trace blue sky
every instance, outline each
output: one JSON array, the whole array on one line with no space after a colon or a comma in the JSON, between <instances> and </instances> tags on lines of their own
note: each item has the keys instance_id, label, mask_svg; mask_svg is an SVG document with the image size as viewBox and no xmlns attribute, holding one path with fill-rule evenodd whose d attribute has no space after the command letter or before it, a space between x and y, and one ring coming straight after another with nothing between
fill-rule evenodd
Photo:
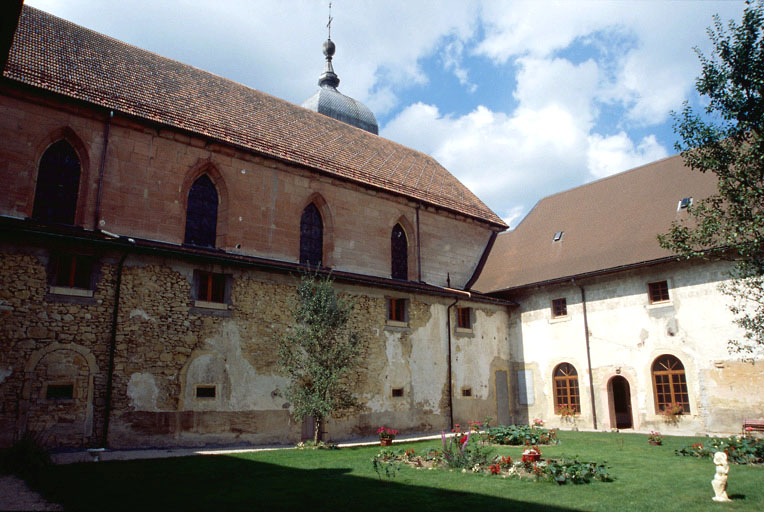
<instances>
[{"instance_id":1,"label":"blue sky","mask_svg":"<svg viewBox=\"0 0 764 512\"><path fill-rule=\"evenodd\" d=\"M333 0L332 40L338 45L333 64L341 82L338 90L367 104L377 114L381 135L434 156L513 227L542 197L674 154L674 137L669 111L681 109L684 100L703 108L693 86L700 69L693 45L709 53L708 28L717 12L722 20L741 19L743 1L461 1ZM326 37L328 1L290 0L147 1L143 0L25 0L27 4L137 46L192 65L299 104L314 93L323 65L322 44Z\"/></svg>"}]
</instances>

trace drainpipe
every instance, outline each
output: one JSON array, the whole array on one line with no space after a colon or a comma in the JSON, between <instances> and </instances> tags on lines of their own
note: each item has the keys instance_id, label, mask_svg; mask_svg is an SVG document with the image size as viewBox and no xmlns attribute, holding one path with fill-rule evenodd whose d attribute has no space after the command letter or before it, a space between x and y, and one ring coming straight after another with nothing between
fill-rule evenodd
<instances>
[{"instance_id":1,"label":"drainpipe","mask_svg":"<svg viewBox=\"0 0 764 512\"><path fill-rule=\"evenodd\" d=\"M105 126L103 148L99 170L99 173L97 187L97 195L94 216L94 221L93 230L98 230L99 226L101 206L103 182L105 171L106 158L108 146L111 121L115 112L112 109L109 113Z\"/></svg>"},{"instance_id":2,"label":"drainpipe","mask_svg":"<svg viewBox=\"0 0 764 512\"><path fill-rule=\"evenodd\" d=\"M126 250L122 255L117 268L117 273L115 287L111 331L110 338L106 396L103 426L102 443L102 447L108 447L108 435L111 407L114 366L117 324L122 274L123 266L128 253Z\"/></svg>"},{"instance_id":3,"label":"drainpipe","mask_svg":"<svg viewBox=\"0 0 764 512\"><path fill-rule=\"evenodd\" d=\"M447 372L448 379L447 386L449 401L449 429L454 429L453 399L452 384L452 342L451 331L450 312L452 307L456 305L460 298L456 298L447 308L447 319L446 323L448 343L448 349Z\"/></svg>"},{"instance_id":4,"label":"drainpipe","mask_svg":"<svg viewBox=\"0 0 764 512\"><path fill-rule=\"evenodd\" d=\"M420 224L420 211L421 203L418 203L415 210L416 212L416 232L417 254L417 258L418 280L420 282L422 282L421 259Z\"/></svg>"},{"instance_id":5,"label":"drainpipe","mask_svg":"<svg viewBox=\"0 0 764 512\"><path fill-rule=\"evenodd\" d=\"M593 428L597 431L597 420L593 379L590 348L590 340L588 322L587 312L585 291L583 286L577 284L573 278L571 281L573 285L579 287L581 294L581 299L583 310L583 315L585 332L586 350L590 388L590 396L593 418Z\"/></svg>"}]
</instances>

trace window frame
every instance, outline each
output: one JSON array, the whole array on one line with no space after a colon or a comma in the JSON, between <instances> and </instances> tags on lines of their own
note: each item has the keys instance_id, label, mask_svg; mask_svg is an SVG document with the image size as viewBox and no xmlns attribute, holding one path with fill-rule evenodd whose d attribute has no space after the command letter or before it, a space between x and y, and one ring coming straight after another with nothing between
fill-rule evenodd
<instances>
[{"instance_id":1,"label":"window frame","mask_svg":"<svg viewBox=\"0 0 764 512\"><path fill-rule=\"evenodd\" d=\"M551 315L552 319L562 319L568 317L567 305L567 301L566 297L559 297L561 298L551 299ZM561 304L561 308L557 307Z\"/></svg>"},{"instance_id":2,"label":"window frame","mask_svg":"<svg viewBox=\"0 0 764 512\"><path fill-rule=\"evenodd\" d=\"M88 303L93 301L98 275L98 269L99 261L97 256L93 254L87 254L77 251L54 249L50 252L47 268L48 297L53 300L62 300L66 302L79 302Z\"/></svg>"},{"instance_id":3,"label":"window frame","mask_svg":"<svg viewBox=\"0 0 764 512\"><path fill-rule=\"evenodd\" d=\"M401 326L407 326L409 318L408 315L408 299L397 297L386 297L387 313L386 322L388 325Z\"/></svg>"},{"instance_id":4,"label":"window frame","mask_svg":"<svg viewBox=\"0 0 764 512\"><path fill-rule=\"evenodd\" d=\"M231 295L233 283L233 275L206 269L194 269L192 287L193 313L214 313L228 316L231 314L230 307L232 304ZM206 280L206 294L203 294L204 291L203 284ZM217 283L212 281L217 279Z\"/></svg>"},{"instance_id":5,"label":"window frame","mask_svg":"<svg viewBox=\"0 0 764 512\"><path fill-rule=\"evenodd\" d=\"M671 303L671 298L668 280L661 280L647 283L648 291L648 300L650 305L659 305Z\"/></svg>"},{"instance_id":6,"label":"window frame","mask_svg":"<svg viewBox=\"0 0 764 512\"><path fill-rule=\"evenodd\" d=\"M391 246L390 274L392 279L409 280L408 255L409 250L408 235L402 224L398 222L393 227L391 231ZM400 233L397 237L396 238L396 233Z\"/></svg>"},{"instance_id":7,"label":"window frame","mask_svg":"<svg viewBox=\"0 0 764 512\"><path fill-rule=\"evenodd\" d=\"M474 321L473 320L473 308L469 307L462 307L456 306L456 329L465 332L471 332L473 328Z\"/></svg>"},{"instance_id":8,"label":"window frame","mask_svg":"<svg viewBox=\"0 0 764 512\"><path fill-rule=\"evenodd\" d=\"M560 408L565 405L573 408L576 414L581 414L580 387L578 381L578 374L575 366L567 362L562 362L555 366L553 373L554 414L560 415Z\"/></svg>"},{"instance_id":9,"label":"window frame","mask_svg":"<svg viewBox=\"0 0 764 512\"><path fill-rule=\"evenodd\" d=\"M202 248L217 248L219 214L221 201L219 190L215 182L206 171L195 178L188 189L186 200L184 239L183 245ZM212 196L204 197L204 193L214 191L214 202ZM196 224L205 224L200 227ZM205 182L205 177L209 187Z\"/></svg>"},{"instance_id":10,"label":"window frame","mask_svg":"<svg viewBox=\"0 0 764 512\"><path fill-rule=\"evenodd\" d=\"M672 404L678 404L682 406L682 415L691 413L689 393L684 365L679 358L671 354L663 354L655 359L651 366L651 378L653 385L655 408L656 414L663 414L666 407ZM656 370L657 366L661 366L665 369ZM668 400L664 399L668 395ZM681 399L676 399L678 395Z\"/></svg>"},{"instance_id":11,"label":"window frame","mask_svg":"<svg viewBox=\"0 0 764 512\"><path fill-rule=\"evenodd\" d=\"M299 264L314 267L324 267L324 220L319 207L314 202L310 202L303 210L300 219L300 233ZM316 255L320 256L317 262L313 261Z\"/></svg>"},{"instance_id":12,"label":"window frame","mask_svg":"<svg viewBox=\"0 0 764 512\"><path fill-rule=\"evenodd\" d=\"M65 138L61 138L48 145L41 155L36 174L31 218L39 222L68 225L77 225L81 191L83 184L84 167L81 155L70 141ZM51 210L51 204L55 204L56 211ZM72 158L77 161L68 162L64 160Z\"/></svg>"}]
</instances>

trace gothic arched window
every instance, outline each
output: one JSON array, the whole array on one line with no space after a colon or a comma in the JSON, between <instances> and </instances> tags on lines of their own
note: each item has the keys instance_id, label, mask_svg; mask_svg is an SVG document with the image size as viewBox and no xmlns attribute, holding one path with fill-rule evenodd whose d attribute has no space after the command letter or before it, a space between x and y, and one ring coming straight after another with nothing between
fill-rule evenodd
<instances>
[{"instance_id":1,"label":"gothic arched window","mask_svg":"<svg viewBox=\"0 0 764 512\"><path fill-rule=\"evenodd\" d=\"M188 197L184 243L202 247L215 247L216 237L218 202L218 195L214 184L207 174L203 174L194 182L189 191Z\"/></svg>"},{"instance_id":2,"label":"gothic arched window","mask_svg":"<svg viewBox=\"0 0 764 512\"><path fill-rule=\"evenodd\" d=\"M580 413L580 407L579 390L577 372L573 365L566 363L562 363L555 368L553 374L553 378L555 389L555 413L560 415L560 410L564 405L576 413Z\"/></svg>"},{"instance_id":3,"label":"gothic arched window","mask_svg":"<svg viewBox=\"0 0 764 512\"><path fill-rule=\"evenodd\" d=\"M652 371L656 404L656 412L661 412L673 405L677 405L681 406L683 414L690 412L689 398L684 367L679 359L671 355L662 355L655 360L652 367Z\"/></svg>"},{"instance_id":4,"label":"gothic arched window","mask_svg":"<svg viewBox=\"0 0 764 512\"><path fill-rule=\"evenodd\" d=\"M400 224L396 224L392 230L391 239L391 277L395 279L408 279L408 247L407 238L404 230Z\"/></svg>"},{"instance_id":5,"label":"gothic arched window","mask_svg":"<svg viewBox=\"0 0 764 512\"><path fill-rule=\"evenodd\" d=\"M66 140L60 140L48 147L41 159L38 172L32 218L43 221L74 225L81 169L80 159L72 146Z\"/></svg>"},{"instance_id":6,"label":"gothic arched window","mask_svg":"<svg viewBox=\"0 0 764 512\"><path fill-rule=\"evenodd\" d=\"M307 205L302 214L300 224L300 263L318 267L322 262L323 258L323 222L319 211L313 202Z\"/></svg>"}]
</instances>

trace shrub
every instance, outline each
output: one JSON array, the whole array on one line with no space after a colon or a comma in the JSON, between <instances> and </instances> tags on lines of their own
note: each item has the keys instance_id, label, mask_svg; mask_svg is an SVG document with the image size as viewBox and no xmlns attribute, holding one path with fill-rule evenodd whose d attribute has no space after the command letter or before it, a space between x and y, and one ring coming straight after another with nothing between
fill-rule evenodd
<instances>
[{"instance_id":1,"label":"shrub","mask_svg":"<svg viewBox=\"0 0 764 512\"><path fill-rule=\"evenodd\" d=\"M599 480L604 482L608 482L613 480L605 463L580 461L577 459L563 459L557 460L548 460L544 469L544 473L552 480L561 485L571 482L575 484L589 483L593 480Z\"/></svg>"},{"instance_id":2,"label":"shrub","mask_svg":"<svg viewBox=\"0 0 764 512\"><path fill-rule=\"evenodd\" d=\"M447 439L444 431L441 434L443 450L441 456L446 465L452 468L461 468L465 469L470 468L480 467L488 463L492 450L488 447L475 441L476 436L472 436L472 432L463 433L458 431L453 437Z\"/></svg>"},{"instance_id":3,"label":"shrub","mask_svg":"<svg viewBox=\"0 0 764 512\"><path fill-rule=\"evenodd\" d=\"M739 464L760 464L764 463L764 440L749 436L731 436L727 438L709 438L705 447L702 443L695 443L675 451L675 455L703 457L711 457L715 452L722 451L727 453L729 462Z\"/></svg>"},{"instance_id":4,"label":"shrub","mask_svg":"<svg viewBox=\"0 0 764 512\"><path fill-rule=\"evenodd\" d=\"M26 431L19 440L15 441L11 447L5 450L2 456L2 467L4 472L15 474L21 478L28 481L36 481L43 470L52 464L51 458L48 452L43 446L43 436L39 433Z\"/></svg>"},{"instance_id":5,"label":"shrub","mask_svg":"<svg viewBox=\"0 0 764 512\"><path fill-rule=\"evenodd\" d=\"M488 439L491 443L505 445L525 445L554 444L558 443L555 430L549 430L542 428L525 425L512 425L506 426L502 425L488 429Z\"/></svg>"}]
</instances>

